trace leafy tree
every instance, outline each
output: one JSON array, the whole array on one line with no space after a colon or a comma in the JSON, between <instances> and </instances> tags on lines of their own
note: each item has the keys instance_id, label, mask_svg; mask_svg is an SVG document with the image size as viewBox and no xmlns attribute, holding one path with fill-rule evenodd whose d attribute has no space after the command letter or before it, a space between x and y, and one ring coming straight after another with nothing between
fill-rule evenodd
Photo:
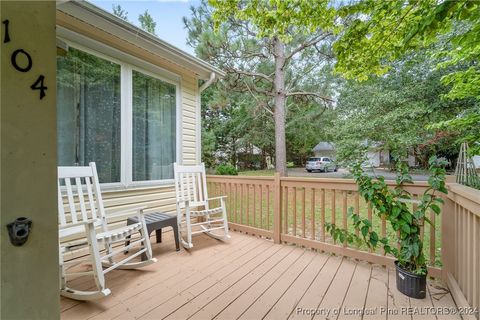
<instances>
[{"instance_id":1,"label":"leafy tree","mask_svg":"<svg viewBox=\"0 0 480 320\"><path fill-rule=\"evenodd\" d=\"M469 109L462 113L458 116L454 118L429 125L429 128L440 131L452 132L456 133L456 144L459 145L463 142L468 142L471 147L469 151L471 155L476 155L480 154L480 141L478 132L480 127L480 109L477 105ZM458 153L458 147L457 150Z\"/></svg>"},{"instance_id":2,"label":"leafy tree","mask_svg":"<svg viewBox=\"0 0 480 320\"><path fill-rule=\"evenodd\" d=\"M210 167L215 167L217 161L224 162L228 162L235 166L239 160L250 160L248 159L238 159L238 150L243 149L247 150L255 146L261 149L263 153L261 156L261 165L264 166L266 157L272 155L273 145L273 123L270 116L262 108L258 109L253 100L250 96L240 93L226 91L223 82L218 82L205 90L202 96L202 151L203 161Z\"/></svg>"},{"instance_id":3,"label":"leafy tree","mask_svg":"<svg viewBox=\"0 0 480 320\"><path fill-rule=\"evenodd\" d=\"M332 35L333 23L335 9L325 1L312 1L313 5L303 5L308 2L270 1L213 1L209 3L215 8L214 12L204 3L198 8L192 10L192 18L185 21L189 34L189 41L196 49L197 55L217 65L228 73L226 84L230 90L235 90L244 93L248 92L255 102L256 106L272 116L275 128L275 162L277 171L286 176L286 129L285 124L288 110L287 105L291 103L316 104L323 107L332 101L328 96L330 92L321 90L321 85L312 86L307 80L309 76L316 77L331 60L330 44ZM324 23L317 28L305 28L291 21L299 22L313 12L321 12ZM298 6L310 11L299 11ZM265 32L267 26L272 32Z\"/></svg>"},{"instance_id":4,"label":"leafy tree","mask_svg":"<svg viewBox=\"0 0 480 320\"><path fill-rule=\"evenodd\" d=\"M112 13L116 16L126 21L128 21L128 12L123 9L119 4L115 5L112 5Z\"/></svg>"},{"instance_id":5,"label":"leafy tree","mask_svg":"<svg viewBox=\"0 0 480 320\"><path fill-rule=\"evenodd\" d=\"M147 9L144 13L139 15L138 20L140 22L141 28L147 32L152 33L150 34L156 35L155 30L156 26L156 22L154 21L152 17L149 13Z\"/></svg>"},{"instance_id":6,"label":"leafy tree","mask_svg":"<svg viewBox=\"0 0 480 320\"><path fill-rule=\"evenodd\" d=\"M446 74L452 71L453 67L446 69L434 69L439 60L432 60L426 50L422 50L407 55L391 64L389 71L383 77L372 77L365 81L361 82L350 80L340 80L337 106L338 118L334 121L331 131L337 146L340 150L340 158L355 158L359 155L343 149L348 149L364 147L365 141L381 143L381 148L406 153L407 149L412 149L425 168L430 156L436 154L453 159L458 151L458 145L454 141L459 137L457 133L440 130L434 133L429 125L436 122L447 121L471 105L473 99L466 99L454 101L446 101L440 97L449 92L449 88L441 84L440 79Z\"/></svg>"},{"instance_id":7,"label":"leafy tree","mask_svg":"<svg viewBox=\"0 0 480 320\"><path fill-rule=\"evenodd\" d=\"M470 64L468 69L456 70L443 77L444 83L453 85L448 95L451 98L480 97L480 85L479 66L475 62L480 54L480 49L477 44L480 31L480 5L477 1L428 0L411 2L362 0L351 5L343 7L340 11L340 15L344 18L348 17L350 21L342 31L340 39L335 45L335 49L338 59L337 70L346 76L363 79L373 74L383 74L392 67L390 63L407 53L429 45L433 43L444 43L444 47L440 49L438 54L444 58L441 67L456 65L460 62ZM448 41L441 41L445 35Z\"/></svg>"},{"instance_id":8,"label":"leafy tree","mask_svg":"<svg viewBox=\"0 0 480 320\"><path fill-rule=\"evenodd\" d=\"M479 123L478 119L480 112L480 68L478 61L480 54L478 39L480 32L480 5L478 1L429 0L412 2L363 0L353 5L345 7L341 12L344 17L353 17L351 24L343 31L341 40L336 43L335 50L338 55L337 70L348 77L363 79L372 74L384 74L391 66L391 62L407 53L433 43L443 44L434 55L442 59L436 67L443 69L460 65L465 67L452 69L441 77L441 82L451 88L442 96L450 100L470 98L477 99L469 107L453 116L450 121L445 121L431 127L459 133L463 136L458 140L471 142L473 152L480 152L480 132L474 129Z\"/></svg>"},{"instance_id":9,"label":"leafy tree","mask_svg":"<svg viewBox=\"0 0 480 320\"><path fill-rule=\"evenodd\" d=\"M330 140L329 132L328 128L332 127L332 122L336 116L336 110L321 108L313 104L305 105L292 104L288 109L286 124L287 159L292 162L297 166L304 166L308 157L313 156L313 149L321 140Z\"/></svg>"}]
</instances>

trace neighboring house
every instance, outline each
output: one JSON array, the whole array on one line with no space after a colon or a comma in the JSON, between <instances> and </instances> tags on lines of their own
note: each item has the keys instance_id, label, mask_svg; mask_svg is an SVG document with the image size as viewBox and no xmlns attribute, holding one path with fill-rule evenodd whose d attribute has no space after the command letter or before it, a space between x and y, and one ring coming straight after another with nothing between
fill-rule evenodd
<instances>
[{"instance_id":1,"label":"neighboring house","mask_svg":"<svg viewBox=\"0 0 480 320\"><path fill-rule=\"evenodd\" d=\"M242 147L236 150L237 155L243 154L260 155L262 154L262 150L256 146L255 145L251 145L248 147Z\"/></svg>"},{"instance_id":2,"label":"neighboring house","mask_svg":"<svg viewBox=\"0 0 480 320\"><path fill-rule=\"evenodd\" d=\"M331 158L335 158L335 148L333 143L329 142L322 141L317 144L313 149L314 154L317 158L322 156Z\"/></svg>"},{"instance_id":3,"label":"neighboring house","mask_svg":"<svg viewBox=\"0 0 480 320\"><path fill-rule=\"evenodd\" d=\"M96 162L107 208L111 213L129 206L148 206L147 212L173 212L175 208L173 181L173 163L194 164L200 163L200 92L216 78L224 76L224 72L117 17L89 3L72 1L58 4L56 17L57 49L57 124L58 164L63 166L86 165L92 161ZM206 80L206 85L200 86L198 80ZM147 188L149 193L139 191Z\"/></svg>"}]
</instances>

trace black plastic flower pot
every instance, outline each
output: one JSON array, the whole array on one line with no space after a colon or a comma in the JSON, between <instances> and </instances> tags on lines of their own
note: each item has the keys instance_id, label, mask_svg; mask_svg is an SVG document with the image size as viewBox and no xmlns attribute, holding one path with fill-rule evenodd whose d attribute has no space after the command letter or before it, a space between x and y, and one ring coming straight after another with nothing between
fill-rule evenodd
<instances>
[{"instance_id":1,"label":"black plastic flower pot","mask_svg":"<svg viewBox=\"0 0 480 320\"><path fill-rule=\"evenodd\" d=\"M409 272L405 270L399 266L398 261L395 261L396 271L396 279L397 289L402 293L409 297L418 299L422 299L426 297L426 275L419 275Z\"/></svg>"}]
</instances>

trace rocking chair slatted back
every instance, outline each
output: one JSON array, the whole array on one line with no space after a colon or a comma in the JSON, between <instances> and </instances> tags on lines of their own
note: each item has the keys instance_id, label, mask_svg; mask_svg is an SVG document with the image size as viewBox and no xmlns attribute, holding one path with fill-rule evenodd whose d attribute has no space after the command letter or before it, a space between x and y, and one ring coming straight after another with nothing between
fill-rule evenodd
<instances>
[{"instance_id":1,"label":"rocking chair slatted back","mask_svg":"<svg viewBox=\"0 0 480 320\"><path fill-rule=\"evenodd\" d=\"M207 192L205 168L204 164L193 166L182 166L175 163L174 166L176 199L183 209L185 205L185 201L189 201L190 206L203 206L208 207L208 196Z\"/></svg>"},{"instance_id":2,"label":"rocking chair slatted back","mask_svg":"<svg viewBox=\"0 0 480 320\"><path fill-rule=\"evenodd\" d=\"M63 230L62 235L73 234L85 229L83 226L72 227L69 231L68 225L99 218L100 220L95 223L96 226L101 226L104 230L106 226L105 214L95 163L91 162L88 167L58 167L58 206L60 226L67 228ZM66 212L65 207L69 208L69 212ZM65 185L61 186L62 180Z\"/></svg>"}]
</instances>

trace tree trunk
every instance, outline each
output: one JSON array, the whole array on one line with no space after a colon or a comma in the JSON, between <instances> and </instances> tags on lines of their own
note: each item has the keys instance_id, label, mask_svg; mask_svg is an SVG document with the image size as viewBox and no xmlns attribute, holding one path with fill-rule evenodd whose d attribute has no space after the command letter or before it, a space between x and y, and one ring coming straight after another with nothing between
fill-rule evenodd
<instances>
[{"instance_id":1,"label":"tree trunk","mask_svg":"<svg viewBox=\"0 0 480 320\"><path fill-rule=\"evenodd\" d=\"M285 62L285 47L281 40L275 37L274 42L275 67L274 88L274 110L275 132L275 160L276 172L280 173L281 176L287 176L286 157L285 125L285 107L286 103L285 80L284 66Z\"/></svg>"}]
</instances>

